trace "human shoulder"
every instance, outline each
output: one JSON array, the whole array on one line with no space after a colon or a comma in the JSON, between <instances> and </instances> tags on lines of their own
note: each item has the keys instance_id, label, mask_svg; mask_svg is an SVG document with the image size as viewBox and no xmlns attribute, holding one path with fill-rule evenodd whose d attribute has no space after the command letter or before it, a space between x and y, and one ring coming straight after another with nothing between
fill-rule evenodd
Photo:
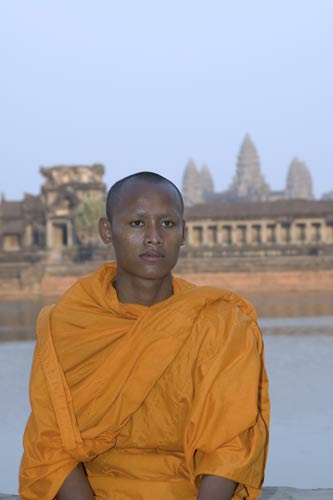
<instances>
[{"instance_id":1,"label":"human shoulder","mask_svg":"<svg viewBox=\"0 0 333 500\"><path fill-rule=\"evenodd\" d=\"M257 321L255 309L251 302L245 298L231 291L216 287L208 286L199 286L179 278L174 278L173 282L176 294L179 294L180 301L180 305L185 304L193 309L197 314L197 320L215 324L218 321L224 321L230 317L237 316L239 320L248 320Z\"/></svg>"},{"instance_id":2,"label":"human shoulder","mask_svg":"<svg viewBox=\"0 0 333 500\"><path fill-rule=\"evenodd\" d=\"M107 300L106 293L108 286L107 280L112 281L113 269L110 273L110 264L106 264L89 274L79 277L77 281L59 298L50 313L50 324L52 332L55 335L62 331L74 328L83 328L94 323L97 314L106 309Z\"/></svg>"},{"instance_id":3,"label":"human shoulder","mask_svg":"<svg viewBox=\"0 0 333 500\"><path fill-rule=\"evenodd\" d=\"M115 267L113 263L108 263L101 266L92 272L79 277L74 283L58 300L56 304L56 307L60 306L64 304L86 301L86 300L97 301L104 295L109 283L107 281L111 282L115 274Z\"/></svg>"},{"instance_id":4,"label":"human shoulder","mask_svg":"<svg viewBox=\"0 0 333 500\"><path fill-rule=\"evenodd\" d=\"M202 294L206 300L198 316L196 323L196 336L202 339L201 358L206 359L221 349L232 338L234 342L242 344L244 340L247 336L260 336L260 332L256 320L256 313L252 304L246 299L230 291L217 288L209 287L198 287L197 293Z\"/></svg>"},{"instance_id":5,"label":"human shoulder","mask_svg":"<svg viewBox=\"0 0 333 500\"><path fill-rule=\"evenodd\" d=\"M203 311L203 316L208 320L213 320L220 316L229 321L238 322L257 322L257 317L255 309L252 303L247 299L228 290L223 290L220 297L214 302L207 304L207 307Z\"/></svg>"},{"instance_id":6,"label":"human shoulder","mask_svg":"<svg viewBox=\"0 0 333 500\"><path fill-rule=\"evenodd\" d=\"M197 286L192 291L193 294L197 294L204 298L204 306L201 312L201 316L207 320L213 320L221 316L225 317L233 313L245 318L246 317L251 320L256 321L257 319L255 308L249 300L231 291L216 287L204 286Z\"/></svg>"}]
</instances>

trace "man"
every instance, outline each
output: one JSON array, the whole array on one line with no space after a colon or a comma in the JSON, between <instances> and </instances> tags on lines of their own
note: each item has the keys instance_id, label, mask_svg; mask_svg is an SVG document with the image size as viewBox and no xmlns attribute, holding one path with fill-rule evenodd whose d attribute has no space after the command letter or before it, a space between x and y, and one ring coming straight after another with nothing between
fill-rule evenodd
<instances>
[{"instance_id":1,"label":"man","mask_svg":"<svg viewBox=\"0 0 333 500\"><path fill-rule=\"evenodd\" d=\"M205 500L256 499L260 493L267 453L269 407L262 341L252 306L230 292L208 287L197 287L172 275L185 234L182 197L175 185L157 174L143 171L121 180L109 190L105 217L101 218L99 227L102 240L114 246L116 262L104 265L93 274L80 279L54 307L42 309L37 326L37 346L33 364L30 387L32 412L24 436L24 451L20 472L20 493L23 500L90 500L94 499L131 500Z\"/></svg>"}]
</instances>

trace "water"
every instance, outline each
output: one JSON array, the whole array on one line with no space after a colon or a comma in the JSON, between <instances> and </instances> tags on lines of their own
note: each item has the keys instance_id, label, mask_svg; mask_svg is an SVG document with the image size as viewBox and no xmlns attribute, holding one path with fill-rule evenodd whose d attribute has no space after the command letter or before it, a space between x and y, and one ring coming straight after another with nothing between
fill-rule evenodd
<instances>
[{"instance_id":1,"label":"water","mask_svg":"<svg viewBox=\"0 0 333 500\"><path fill-rule=\"evenodd\" d=\"M281 485L302 488L333 488L333 454L331 450L333 440L333 321L331 297L315 298L303 297L301 306L295 302L289 317L280 303L290 305L290 301L276 297L256 299L258 311L273 311L267 305L274 304L273 312L279 311L279 315L272 317L261 317L260 324L264 334L267 368L269 373L272 405L270 453L266 473L265 485ZM0 394L4 410L0 415L0 439L2 451L0 458L0 492L15 493L17 489L17 471L22 450L22 433L29 414L28 383L30 367L34 344L33 340L20 340L0 343ZM41 304L37 302L1 303L0 312L3 323L0 333L1 340L13 338L33 339L34 322ZM4 323L5 318L9 320L8 325ZM319 309L321 315L315 316Z\"/></svg>"},{"instance_id":2,"label":"water","mask_svg":"<svg viewBox=\"0 0 333 500\"><path fill-rule=\"evenodd\" d=\"M332 452L333 434L333 336L319 334L315 335L299 335L290 336L286 335L265 335L266 362L270 381L271 407L271 442L266 479L266 485L284 485L302 488L321 488L333 486L333 456Z\"/></svg>"},{"instance_id":3,"label":"water","mask_svg":"<svg viewBox=\"0 0 333 500\"><path fill-rule=\"evenodd\" d=\"M252 301L257 311L259 319L261 317L267 333L286 333L286 327L288 327L288 333L297 333L301 332L303 327L304 333L331 333L331 325L327 323L327 319L333 315L333 292L331 293L317 293L313 294L309 293L302 295L293 293L281 294L250 295L247 298ZM49 297L32 300L22 299L14 301L0 301L0 316L1 320L0 329L0 341L23 340L33 340L35 337L35 324L38 313L44 305L54 303L56 298ZM286 323L267 323L265 318L287 318L293 318L296 323L287 325ZM319 321L326 321L325 325L316 322L319 316L327 318Z\"/></svg>"},{"instance_id":4,"label":"water","mask_svg":"<svg viewBox=\"0 0 333 500\"><path fill-rule=\"evenodd\" d=\"M41 308L48 303L53 303L56 299L48 298L46 299L40 299L30 300L24 299L9 301L0 301L0 316L1 320L0 329L0 341L29 340L33 340L35 337L35 327L36 319Z\"/></svg>"},{"instance_id":5,"label":"water","mask_svg":"<svg viewBox=\"0 0 333 500\"><path fill-rule=\"evenodd\" d=\"M267 335L285 334L290 335L295 334L302 335L306 334L311 335L325 334L329 335L333 334L333 316L309 316L307 317L291 317L269 318L259 318L259 324L263 332Z\"/></svg>"}]
</instances>

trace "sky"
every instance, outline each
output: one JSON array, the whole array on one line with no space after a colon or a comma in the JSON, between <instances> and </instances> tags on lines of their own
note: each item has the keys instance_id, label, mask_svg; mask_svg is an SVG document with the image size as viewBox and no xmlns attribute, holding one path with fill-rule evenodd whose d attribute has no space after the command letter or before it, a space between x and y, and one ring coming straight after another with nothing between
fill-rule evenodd
<instances>
[{"instance_id":1,"label":"sky","mask_svg":"<svg viewBox=\"0 0 333 500\"><path fill-rule=\"evenodd\" d=\"M260 156L262 172L273 190L284 189L288 167L295 156L306 162L312 174L316 197L333 189L333 141L332 131L333 107L333 2L329 0L206 0L130 1L94 0L11 0L0 4L0 191L9 199L21 199L25 192L38 194L43 180L38 167L45 166L103 163L106 169L104 180L108 186L120 178L137 171L152 170L168 177L180 186L184 169L190 157L199 167L205 162L210 168L218 191L227 189L235 172L238 152L245 134L250 133Z\"/></svg>"}]
</instances>

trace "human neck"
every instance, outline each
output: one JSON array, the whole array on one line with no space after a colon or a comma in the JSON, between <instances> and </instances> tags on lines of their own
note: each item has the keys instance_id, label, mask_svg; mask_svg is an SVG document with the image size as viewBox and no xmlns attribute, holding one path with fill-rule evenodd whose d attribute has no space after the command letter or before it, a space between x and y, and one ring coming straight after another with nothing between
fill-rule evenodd
<instances>
[{"instance_id":1,"label":"human neck","mask_svg":"<svg viewBox=\"0 0 333 500\"><path fill-rule=\"evenodd\" d=\"M125 275L118 271L113 285L116 290L119 302L130 304L137 304L146 306L150 306L166 299L173 295L172 276L170 274L159 280L151 280Z\"/></svg>"}]
</instances>

